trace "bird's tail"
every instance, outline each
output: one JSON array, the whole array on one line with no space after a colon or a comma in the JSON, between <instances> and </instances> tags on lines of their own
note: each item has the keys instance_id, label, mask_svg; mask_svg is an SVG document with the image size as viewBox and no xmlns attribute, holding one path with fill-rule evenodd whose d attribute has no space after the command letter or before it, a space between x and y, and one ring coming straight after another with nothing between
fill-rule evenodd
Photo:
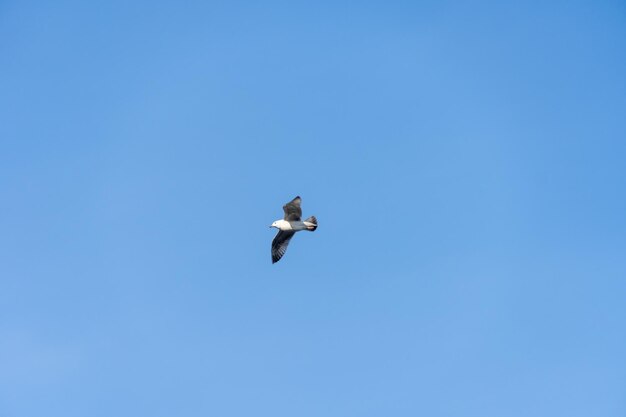
<instances>
[{"instance_id":1,"label":"bird's tail","mask_svg":"<svg viewBox=\"0 0 626 417\"><path fill-rule=\"evenodd\" d=\"M308 231L315 231L317 228L317 220L315 216L312 216L303 221L303 222L307 228Z\"/></svg>"}]
</instances>

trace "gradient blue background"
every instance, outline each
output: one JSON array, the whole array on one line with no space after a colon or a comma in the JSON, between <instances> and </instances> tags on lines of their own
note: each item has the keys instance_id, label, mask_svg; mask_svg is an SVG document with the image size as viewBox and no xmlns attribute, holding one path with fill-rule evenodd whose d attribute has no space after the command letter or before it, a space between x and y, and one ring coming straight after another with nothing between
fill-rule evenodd
<instances>
[{"instance_id":1,"label":"gradient blue background","mask_svg":"<svg viewBox=\"0 0 626 417\"><path fill-rule=\"evenodd\" d=\"M1 2L0 10L0 416L152 416L478 416L626 416L626 6L620 1L544 2L220 2ZM299 193L305 214L319 217L319 231L297 235L281 263L271 265L269 224L282 216L282 205Z\"/></svg>"}]
</instances>

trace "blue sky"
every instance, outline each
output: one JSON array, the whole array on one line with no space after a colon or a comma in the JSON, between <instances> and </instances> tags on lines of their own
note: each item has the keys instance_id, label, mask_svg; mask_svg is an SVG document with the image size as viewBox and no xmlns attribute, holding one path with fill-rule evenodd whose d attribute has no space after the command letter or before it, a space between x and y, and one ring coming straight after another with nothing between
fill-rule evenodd
<instances>
[{"instance_id":1,"label":"blue sky","mask_svg":"<svg viewBox=\"0 0 626 417\"><path fill-rule=\"evenodd\" d=\"M327 416L616 416L626 414L626 163L626 7L620 1L493 2L117 2L1 2L0 7L0 214L0 416ZM281 263L271 265L269 224L282 216L281 205L301 194L305 216L316 214L320 229L296 236Z\"/></svg>"}]
</instances>

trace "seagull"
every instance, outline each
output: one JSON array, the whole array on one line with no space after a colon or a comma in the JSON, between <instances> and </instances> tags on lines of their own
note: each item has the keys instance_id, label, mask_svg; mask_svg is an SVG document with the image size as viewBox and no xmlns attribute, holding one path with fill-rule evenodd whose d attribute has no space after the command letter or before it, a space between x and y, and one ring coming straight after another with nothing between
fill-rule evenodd
<instances>
[{"instance_id":1,"label":"seagull","mask_svg":"<svg viewBox=\"0 0 626 417\"><path fill-rule=\"evenodd\" d=\"M296 196L293 200L283 206L285 215L283 220L274 221L270 227L278 228L279 231L273 240L271 249L272 259L272 263L278 262L286 252L290 240L296 232L304 230L313 231L317 230L317 220L314 215L303 221L301 219L302 214L301 205L301 200L300 196Z\"/></svg>"}]
</instances>

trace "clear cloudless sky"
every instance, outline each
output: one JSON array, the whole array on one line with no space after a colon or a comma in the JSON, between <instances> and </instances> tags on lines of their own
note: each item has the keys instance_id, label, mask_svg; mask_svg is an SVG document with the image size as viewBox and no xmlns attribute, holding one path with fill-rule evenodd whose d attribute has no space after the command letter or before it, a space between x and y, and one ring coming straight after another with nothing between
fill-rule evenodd
<instances>
[{"instance_id":1,"label":"clear cloudless sky","mask_svg":"<svg viewBox=\"0 0 626 417\"><path fill-rule=\"evenodd\" d=\"M626 416L626 5L618 0L531 1L250 2L106 1L4 2L0 5L0 415L6 417L266 416L271 417L430 416L523 417L530 416L603 417ZM270 243L276 232L267 227L282 216L282 204L302 195L304 216L317 215L319 230L297 234L281 262L271 264Z\"/></svg>"}]
</instances>

